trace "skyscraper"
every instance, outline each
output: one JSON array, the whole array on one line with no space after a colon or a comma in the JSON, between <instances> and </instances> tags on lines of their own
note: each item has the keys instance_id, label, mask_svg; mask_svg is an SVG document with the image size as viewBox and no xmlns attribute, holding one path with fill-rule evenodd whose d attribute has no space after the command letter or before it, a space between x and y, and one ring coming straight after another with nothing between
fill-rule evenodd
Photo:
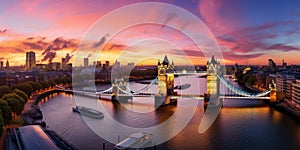
<instances>
[{"instance_id":1,"label":"skyscraper","mask_svg":"<svg viewBox=\"0 0 300 150\"><path fill-rule=\"evenodd\" d=\"M108 70L110 66L110 62L109 61L105 61L106 70Z\"/></svg>"},{"instance_id":2,"label":"skyscraper","mask_svg":"<svg viewBox=\"0 0 300 150\"><path fill-rule=\"evenodd\" d=\"M88 60L89 62L88 58L84 58L84 67L88 67L89 63Z\"/></svg>"},{"instance_id":3,"label":"skyscraper","mask_svg":"<svg viewBox=\"0 0 300 150\"><path fill-rule=\"evenodd\" d=\"M4 64L2 60L0 63L0 69L2 70L4 68Z\"/></svg>"},{"instance_id":4,"label":"skyscraper","mask_svg":"<svg viewBox=\"0 0 300 150\"><path fill-rule=\"evenodd\" d=\"M34 68L36 65L36 61L35 52L31 51L30 52L26 52L26 66L25 66L27 70L31 70L33 66Z\"/></svg>"},{"instance_id":5,"label":"skyscraper","mask_svg":"<svg viewBox=\"0 0 300 150\"><path fill-rule=\"evenodd\" d=\"M62 67L62 69L66 69L67 64L66 59L67 58L62 58L62 63L61 61Z\"/></svg>"},{"instance_id":6,"label":"skyscraper","mask_svg":"<svg viewBox=\"0 0 300 150\"><path fill-rule=\"evenodd\" d=\"M9 61L7 59L6 65L6 69L9 69Z\"/></svg>"}]
</instances>

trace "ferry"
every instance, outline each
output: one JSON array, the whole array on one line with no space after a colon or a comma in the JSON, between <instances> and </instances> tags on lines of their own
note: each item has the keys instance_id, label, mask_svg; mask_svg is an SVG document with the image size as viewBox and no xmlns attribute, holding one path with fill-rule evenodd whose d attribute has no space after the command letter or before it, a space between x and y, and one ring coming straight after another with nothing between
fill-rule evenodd
<instances>
[{"instance_id":1,"label":"ferry","mask_svg":"<svg viewBox=\"0 0 300 150\"><path fill-rule=\"evenodd\" d=\"M80 114L94 118L103 118L104 116L105 115L101 112L97 110L83 106L75 106L77 107L72 107L73 112L76 112Z\"/></svg>"},{"instance_id":2,"label":"ferry","mask_svg":"<svg viewBox=\"0 0 300 150\"><path fill-rule=\"evenodd\" d=\"M116 144L114 149L117 150L125 150L129 149L140 150L145 148L146 146L147 148L147 144L151 143L153 134L146 132L139 132L131 135L129 137L117 144Z\"/></svg>"}]
</instances>

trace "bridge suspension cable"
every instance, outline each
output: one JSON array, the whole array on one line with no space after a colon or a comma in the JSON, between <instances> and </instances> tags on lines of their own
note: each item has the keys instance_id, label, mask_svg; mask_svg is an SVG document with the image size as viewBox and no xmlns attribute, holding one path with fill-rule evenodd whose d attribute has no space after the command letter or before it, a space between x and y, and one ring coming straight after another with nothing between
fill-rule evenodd
<instances>
[{"instance_id":1,"label":"bridge suspension cable","mask_svg":"<svg viewBox=\"0 0 300 150\"><path fill-rule=\"evenodd\" d=\"M101 94L106 93L110 91L112 91L112 87L109 88L103 91L98 92L97 90L96 94Z\"/></svg>"},{"instance_id":2,"label":"bridge suspension cable","mask_svg":"<svg viewBox=\"0 0 300 150\"><path fill-rule=\"evenodd\" d=\"M158 77L155 78L155 79L151 81L151 83L141 89L137 91L131 90L131 89L127 87L127 88L134 93L131 94L136 95L144 92L150 88L151 88L152 85L157 82Z\"/></svg>"},{"instance_id":3,"label":"bridge suspension cable","mask_svg":"<svg viewBox=\"0 0 300 150\"><path fill-rule=\"evenodd\" d=\"M261 97L266 95L270 93L270 90L267 90L260 93L253 94L245 91L238 88L233 85L228 81L221 76L219 75L217 75L217 76L223 84L233 92L239 95L247 97Z\"/></svg>"}]
</instances>

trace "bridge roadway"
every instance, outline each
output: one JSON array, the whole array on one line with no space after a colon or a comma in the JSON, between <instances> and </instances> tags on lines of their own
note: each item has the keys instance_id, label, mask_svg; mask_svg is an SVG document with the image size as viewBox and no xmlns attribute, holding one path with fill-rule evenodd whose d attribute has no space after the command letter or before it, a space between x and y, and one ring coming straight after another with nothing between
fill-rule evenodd
<instances>
[{"instance_id":1,"label":"bridge roadway","mask_svg":"<svg viewBox=\"0 0 300 150\"><path fill-rule=\"evenodd\" d=\"M232 95L220 95L219 98L226 99L240 99L257 100L268 100L271 98L269 97L248 97ZM104 94L97 94L94 92L87 91L75 90L61 90L64 91L71 92L88 96L96 97L99 98L99 96L111 96L111 94L110 93ZM199 100L204 100L204 95L198 94L177 94L179 95L175 95L171 96L171 99L186 98L193 98ZM135 97L151 97L156 95L153 93L141 93L136 95L133 94L132 96ZM128 94L119 94L119 96L128 96Z\"/></svg>"}]
</instances>

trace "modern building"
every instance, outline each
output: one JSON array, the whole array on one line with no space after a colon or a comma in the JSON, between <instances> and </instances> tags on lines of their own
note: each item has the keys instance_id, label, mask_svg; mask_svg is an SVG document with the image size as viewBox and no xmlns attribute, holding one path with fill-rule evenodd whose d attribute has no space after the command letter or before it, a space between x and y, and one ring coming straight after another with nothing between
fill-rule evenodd
<instances>
[{"instance_id":1,"label":"modern building","mask_svg":"<svg viewBox=\"0 0 300 150\"><path fill-rule=\"evenodd\" d=\"M84 67L88 67L89 66L89 62L88 58L84 58Z\"/></svg>"},{"instance_id":2,"label":"modern building","mask_svg":"<svg viewBox=\"0 0 300 150\"><path fill-rule=\"evenodd\" d=\"M3 70L4 70L4 62L2 60L0 63L0 69Z\"/></svg>"},{"instance_id":3,"label":"modern building","mask_svg":"<svg viewBox=\"0 0 300 150\"><path fill-rule=\"evenodd\" d=\"M289 101L291 101L292 97L292 91L293 85L295 82L295 80L287 80L286 83L286 88L285 99Z\"/></svg>"},{"instance_id":4,"label":"modern building","mask_svg":"<svg viewBox=\"0 0 300 150\"><path fill-rule=\"evenodd\" d=\"M268 62L268 68L269 70L274 72L275 70L276 72L276 63L271 59L269 59Z\"/></svg>"},{"instance_id":5,"label":"modern building","mask_svg":"<svg viewBox=\"0 0 300 150\"><path fill-rule=\"evenodd\" d=\"M32 70L32 68L36 66L36 59L35 52L31 51L30 52L26 52L26 62L25 69L28 70Z\"/></svg>"},{"instance_id":6,"label":"modern building","mask_svg":"<svg viewBox=\"0 0 300 150\"><path fill-rule=\"evenodd\" d=\"M62 58L62 63L61 61L62 67L60 68L65 69L66 69L67 63L66 58Z\"/></svg>"},{"instance_id":7,"label":"modern building","mask_svg":"<svg viewBox=\"0 0 300 150\"><path fill-rule=\"evenodd\" d=\"M100 69L102 65L101 62L102 61L97 61L96 64L96 68Z\"/></svg>"},{"instance_id":8,"label":"modern building","mask_svg":"<svg viewBox=\"0 0 300 150\"><path fill-rule=\"evenodd\" d=\"M291 75L285 74L278 74L276 78L276 82L277 90L278 91L285 93L286 93L287 89L286 90L287 85L287 81L289 80L293 80L291 81L295 80L295 77Z\"/></svg>"},{"instance_id":9,"label":"modern building","mask_svg":"<svg viewBox=\"0 0 300 150\"><path fill-rule=\"evenodd\" d=\"M300 106L300 80L296 80L296 83L293 83L292 86L292 101L298 109Z\"/></svg>"},{"instance_id":10,"label":"modern building","mask_svg":"<svg viewBox=\"0 0 300 150\"><path fill-rule=\"evenodd\" d=\"M282 63L282 68L285 69L287 68L287 64L284 60L283 58Z\"/></svg>"},{"instance_id":11,"label":"modern building","mask_svg":"<svg viewBox=\"0 0 300 150\"><path fill-rule=\"evenodd\" d=\"M9 69L10 65L9 67L9 61L7 59L6 64L6 69Z\"/></svg>"},{"instance_id":12,"label":"modern building","mask_svg":"<svg viewBox=\"0 0 300 150\"><path fill-rule=\"evenodd\" d=\"M110 62L109 61L105 61L105 65L107 70L108 70L110 66Z\"/></svg>"}]
</instances>

